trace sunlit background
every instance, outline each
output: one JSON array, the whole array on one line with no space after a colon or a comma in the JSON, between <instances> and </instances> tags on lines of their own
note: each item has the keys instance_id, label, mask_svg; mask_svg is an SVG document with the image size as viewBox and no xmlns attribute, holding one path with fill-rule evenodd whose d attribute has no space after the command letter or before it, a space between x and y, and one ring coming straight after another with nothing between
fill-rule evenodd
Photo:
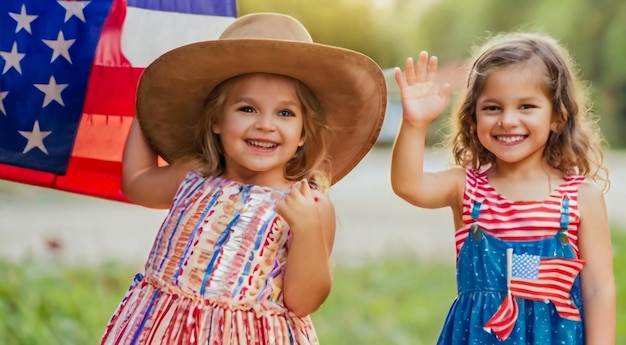
<instances>
[{"instance_id":1,"label":"sunlit background","mask_svg":"<svg viewBox=\"0 0 626 345\"><path fill-rule=\"evenodd\" d=\"M507 1L489 0L466 1L462 0L346 0L290 1L269 0L265 1L238 1L240 14L263 11L278 11L297 16L310 31L315 41L354 49L371 57L384 69L402 66L407 57L418 55L422 49L437 55L447 77L457 86L462 85L463 72L459 64L469 57L473 47L489 35L503 31L522 30L538 31L553 35L570 51L579 65L582 76L589 84L604 133L612 147L620 148L626 145L626 136L622 135L626 120L626 46L623 41L626 30L626 2L619 0L574 0L511 0Z\"/></svg>"},{"instance_id":2,"label":"sunlit background","mask_svg":"<svg viewBox=\"0 0 626 345\"><path fill-rule=\"evenodd\" d=\"M423 210L414 208L397 199L390 190L388 171L390 148L401 116L391 72L393 67L402 65L406 58L425 50L439 57L443 78L455 87L463 86L464 64L473 47L491 33L516 30L539 31L553 35L572 53L589 88L602 129L608 141L606 165L611 169L612 187L606 196L614 243L616 277L618 282L618 344L626 344L626 252L626 214L620 207L626 195L626 89L626 2L622 0L427 0L318 0L314 1L278 0L242 0L238 2L238 14L268 11L285 13L296 17L308 28L316 42L354 49L371 57L385 70L389 84L389 109L377 146L348 177L336 185L331 193L336 204L338 219L337 237L333 254L335 265L335 284L331 296L313 318L322 344L434 344L455 291L453 231L449 210ZM96 344L110 316L145 257L164 213L131 205L18 184L0 180L0 344ZM426 160L427 169L438 169L447 164L446 152L429 148ZM432 126L428 142L433 146L440 140L447 112Z\"/></svg>"}]
</instances>

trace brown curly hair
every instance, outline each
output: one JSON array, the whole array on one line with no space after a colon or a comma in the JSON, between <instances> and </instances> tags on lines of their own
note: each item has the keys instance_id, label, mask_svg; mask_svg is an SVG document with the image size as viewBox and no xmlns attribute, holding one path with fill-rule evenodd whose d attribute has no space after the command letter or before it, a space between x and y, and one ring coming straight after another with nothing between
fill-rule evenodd
<instances>
[{"instance_id":1,"label":"brown curly hair","mask_svg":"<svg viewBox=\"0 0 626 345\"><path fill-rule=\"evenodd\" d=\"M525 63L532 59L542 62L545 66L545 89L552 101L553 111L559 130L550 133L543 155L548 164L566 175L579 174L604 182L605 190L609 187L608 170L603 165L604 158L602 148L605 142L597 124L597 120L593 115L587 90L577 76L577 67L568 52L553 38L544 34L515 32L500 34L492 37L483 45L475 50L472 67L468 70L467 87L462 93L457 106L451 118L451 131L447 141L451 146L455 163L462 166L480 169L495 162L495 156L483 147L477 138L476 103L490 73L496 69L515 64Z\"/></svg>"},{"instance_id":2,"label":"brown curly hair","mask_svg":"<svg viewBox=\"0 0 626 345\"><path fill-rule=\"evenodd\" d=\"M302 104L303 120L303 128L302 135L305 139L303 144L286 164L285 169L285 178L290 181L296 181L306 178L315 186L325 190L330 187L330 179L325 172L328 166L327 153L330 133L325 110L311 89L299 80L285 76L281 76L292 81L296 90L296 94ZM195 134L196 151L190 158L199 163L196 170L204 176L218 176L224 173L226 167L220 137L212 131L213 124L217 122L223 114L226 100L231 90L240 80L249 75L241 75L223 81L211 91L206 100L204 121L198 125Z\"/></svg>"}]
</instances>

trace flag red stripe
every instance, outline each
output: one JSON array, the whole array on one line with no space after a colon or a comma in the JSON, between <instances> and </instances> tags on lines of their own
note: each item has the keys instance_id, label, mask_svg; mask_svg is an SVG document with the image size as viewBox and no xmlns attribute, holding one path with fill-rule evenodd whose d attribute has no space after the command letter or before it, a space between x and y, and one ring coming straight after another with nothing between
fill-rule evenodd
<instances>
[{"instance_id":1,"label":"flag red stripe","mask_svg":"<svg viewBox=\"0 0 626 345\"><path fill-rule=\"evenodd\" d=\"M527 286L521 287L511 285L510 291L517 297L524 298L532 300L538 300L542 301L547 300L569 300L570 293L564 293L558 290L546 290L545 288L539 287L534 289L526 287Z\"/></svg>"},{"instance_id":2,"label":"flag red stripe","mask_svg":"<svg viewBox=\"0 0 626 345\"><path fill-rule=\"evenodd\" d=\"M570 263L556 262L554 263L542 263L539 272L540 275L555 274L562 276L566 276L575 275L581 270L584 265L584 262L576 263Z\"/></svg>"},{"instance_id":3,"label":"flag red stripe","mask_svg":"<svg viewBox=\"0 0 626 345\"><path fill-rule=\"evenodd\" d=\"M500 340L504 340L508 338L513 330L519 313L517 303L513 298L511 294L507 294L504 301L500 305L494 316L488 320L484 327L488 331L492 331Z\"/></svg>"},{"instance_id":4,"label":"flag red stripe","mask_svg":"<svg viewBox=\"0 0 626 345\"><path fill-rule=\"evenodd\" d=\"M511 282L513 288L517 289L526 290L531 290L534 292L539 292L544 291L552 293L559 293L563 295L568 295L574 280L567 282L561 282L554 280L533 281L531 280L517 279L513 278Z\"/></svg>"},{"instance_id":5,"label":"flag red stripe","mask_svg":"<svg viewBox=\"0 0 626 345\"><path fill-rule=\"evenodd\" d=\"M24 168L2 164L0 164L0 178L12 181L45 187L52 187L56 178L56 175L52 173L43 172Z\"/></svg>"},{"instance_id":6,"label":"flag red stripe","mask_svg":"<svg viewBox=\"0 0 626 345\"><path fill-rule=\"evenodd\" d=\"M127 198L123 195L120 188L121 162L106 161L94 159L75 157L71 156L67 174L64 176L57 175L34 170L0 164L0 174L3 179L32 185L99 197L111 200L128 202Z\"/></svg>"},{"instance_id":7,"label":"flag red stripe","mask_svg":"<svg viewBox=\"0 0 626 345\"><path fill-rule=\"evenodd\" d=\"M55 189L70 191L82 194L95 195L105 198L122 201L128 201L122 193L120 188L121 162L108 161L86 158L76 157L72 157L69 164L68 173L64 176L59 176L55 184Z\"/></svg>"},{"instance_id":8,"label":"flag red stripe","mask_svg":"<svg viewBox=\"0 0 626 345\"><path fill-rule=\"evenodd\" d=\"M560 316L565 319L567 319L573 321L579 321L581 320L581 316L579 311L578 310L578 309L571 310L567 310L564 308L559 308L559 306L556 306L557 311Z\"/></svg>"},{"instance_id":9,"label":"flag red stripe","mask_svg":"<svg viewBox=\"0 0 626 345\"><path fill-rule=\"evenodd\" d=\"M131 67L130 63L123 53L121 48L122 36L122 31L127 11L127 7L126 0L113 0L109 13L103 25L102 32L98 40L98 44L95 52L93 65L100 66L110 66Z\"/></svg>"},{"instance_id":10,"label":"flag red stripe","mask_svg":"<svg viewBox=\"0 0 626 345\"><path fill-rule=\"evenodd\" d=\"M133 116L135 112L135 97L137 85L144 68L104 66L98 66L94 65L92 69L89 80L83 113L88 114L103 114L112 115Z\"/></svg>"}]
</instances>

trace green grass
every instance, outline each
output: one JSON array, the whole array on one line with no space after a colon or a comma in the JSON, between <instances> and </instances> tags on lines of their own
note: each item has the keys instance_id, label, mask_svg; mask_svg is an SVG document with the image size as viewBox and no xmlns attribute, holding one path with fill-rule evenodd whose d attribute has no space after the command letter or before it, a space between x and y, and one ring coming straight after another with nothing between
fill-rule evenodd
<instances>
[{"instance_id":1,"label":"green grass","mask_svg":"<svg viewBox=\"0 0 626 345\"><path fill-rule=\"evenodd\" d=\"M407 258L368 263L358 268L340 267L335 268L335 283L331 294L325 304L312 316L322 344L433 344L455 293L454 267L448 265L418 262ZM0 261L0 345L44 345L97 344L108 320L127 288L134 274L131 269L112 264L88 268L69 268L56 261L37 262L33 261L17 264ZM617 344L626 344L626 231L615 231L613 238L615 273L617 284L618 325Z\"/></svg>"},{"instance_id":2,"label":"green grass","mask_svg":"<svg viewBox=\"0 0 626 345\"><path fill-rule=\"evenodd\" d=\"M98 344L105 325L132 279L132 275L123 268L106 265L94 268L68 268L53 262L25 262L18 265L0 261L0 344L8 345L39 344Z\"/></svg>"},{"instance_id":3,"label":"green grass","mask_svg":"<svg viewBox=\"0 0 626 345\"><path fill-rule=\"evenodd\" d=\"M340 267L335 270L335 281L332 293L327 301L312 317L322 344L410 344L414 345L425 344L434 344L447 311L456 293L454 266L439 264L423 264L411 259L397 260L369 264L360 268L344 268Z\"/></svg>"}]
</instances>

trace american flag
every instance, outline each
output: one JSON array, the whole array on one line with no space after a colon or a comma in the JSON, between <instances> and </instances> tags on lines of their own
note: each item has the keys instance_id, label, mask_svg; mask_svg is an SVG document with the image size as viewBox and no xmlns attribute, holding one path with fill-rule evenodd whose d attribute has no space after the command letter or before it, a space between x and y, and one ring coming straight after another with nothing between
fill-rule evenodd
<instances>
[{"instance_id":1,"label":"american flag","mask_svg":"<svg viewBox=\"0 0 626 345\"><path fill-rule=\"evenodd\" d=\"M513 330L519 313L518 306L511 293L508 293L505 299L501 304L496 312L490 320L485 324L484 329L489 332L493 332L499 340L505 340L509 337Z\"/></svg>"},{"instance_id":2,"label":"american flag","mask_svg":"<svg viewBox=\"0 0 626 345\"><path fill-rule=\"evenodd\" d=\"M512 277L510 287L510 291L514 297L540 301L549 301L554 304L559 315L564 318L577 321L581 319L580 312L571 300L570 294L574 281L584 266L584 260L576 259L548 258L541 258L538 256L526 254L517 255L513 255Z\"/></svg>"},{"instance_id":3,"label":"american flag","mask_svg":"<svg viewBox=\"0 0 626 345\"><path fill-rule=\"evenodd\" d=\"M512 248L506 253L509 257L508 272L509 278L508 287L509 293L494 315L485 325L485 329L493 332L502 340L507 339L513 329L518 313L518 307L514 298L518 298L553 303L558 314L563 318L576 321L581 321L580 312L571 299L571 290L575 280L584 266L584 260L578 259L550 258L543 258L539 256L525 253L521 254L512 254Z\"/></svg>"},{"instance_id":4,"label":"american flag","mask_svg":"<svg viewBox=\"0 0 626 345\"><path fill-rule=\"evenodd\" d=\"M42 186L115 200L125 200L120 191L121 158L125 140L134 112L135 93L138 80L144 68L159 55L170 49L187 43L216 38L236 16L236 0L120 0L62 1L48 0L0 0L0 179Z\"/></svg>"}]
</instances>

